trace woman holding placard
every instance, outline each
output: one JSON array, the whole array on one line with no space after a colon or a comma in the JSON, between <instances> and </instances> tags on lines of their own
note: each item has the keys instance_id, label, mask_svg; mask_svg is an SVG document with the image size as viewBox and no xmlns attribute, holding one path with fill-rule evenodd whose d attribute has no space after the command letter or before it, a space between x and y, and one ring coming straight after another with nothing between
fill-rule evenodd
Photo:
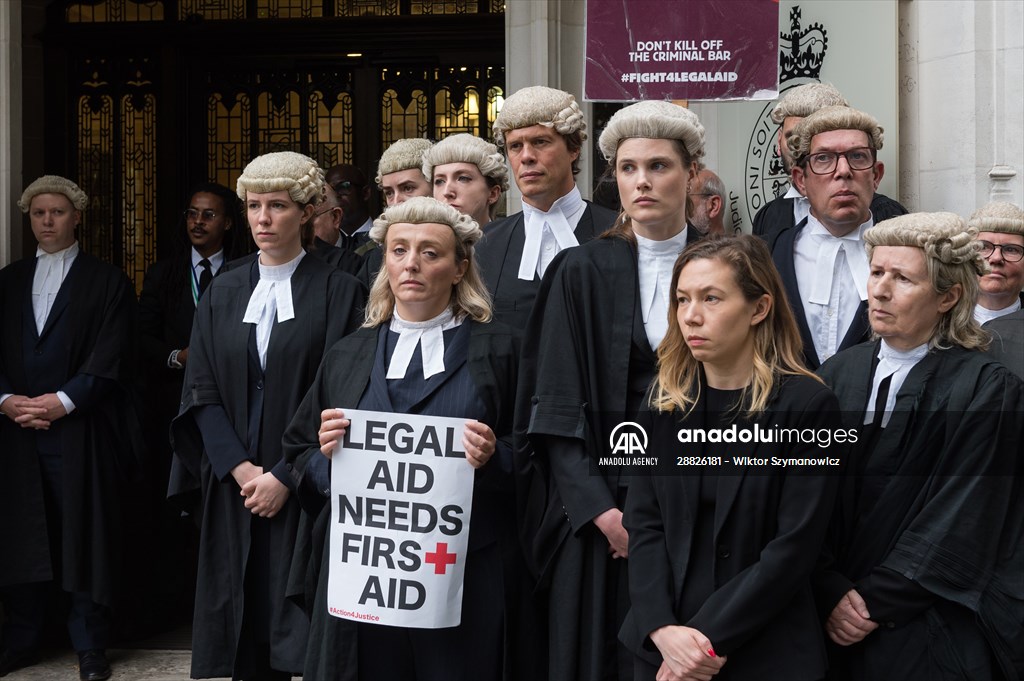
<instances>
[{"instance_id":1,"label":"woman holding placard","mask_svg":"<svg viewBox=\"0 0 1024 681\"><path fill-rule=\"evenodd\" d=\"M319 514L314 542L298 550L293 565L307 570L307 595L315 589L310 640L304 675L305 679L496 679L501 677L504 630L503 586L497 529L514 506L510 490L511 449L498 439L509 434L516 375L516 354L509 329L491 321L491 303L474 264L473 247L483 233L475 221L433 198L418 197L389 208L375 223L370 236L382 245L385 261L372 286L364 326L338 343L326 354L318 375L285 436L286 453L299 479L299 497L309 512ZM329 465L344 465L330 459L349 422L338 407L467 419L461 444L468 464L476 468L460 625L435 630L385 626L331 616L326 605L330 549L326 535L332 517L325 497L330 493Z\"/></svg>"}]
</instances>

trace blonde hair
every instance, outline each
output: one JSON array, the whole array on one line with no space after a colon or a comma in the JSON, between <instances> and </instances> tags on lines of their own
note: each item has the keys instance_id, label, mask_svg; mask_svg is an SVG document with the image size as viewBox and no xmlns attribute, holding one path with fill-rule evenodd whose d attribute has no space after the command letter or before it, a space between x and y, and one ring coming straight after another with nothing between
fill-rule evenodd
<instances>
[{"instance_id":1,"label":"blonde hair","mask_svg":"<svg viewBox=\"0 0 1024 681\"><path fill-rule=\"evenodd\" d=\"M744 235L706 238L686 248L677 260L673 268L669 309L669 328L657 351L658 369L650 401L651 406L660 411L680 410L685 414L692 410L699 398L701 363L695 359L686 342L677 319L678 301L674 293L680 275L685 266L697 260L716 260L732 271L735 281L747 302L754 302L766 294L770 297L769 309L764 319L754 327L754 360L752 382L744 391L739 403L748 405L747 414L758 414L766 409L778 379L784 375L800 375L819 379L803 366L800 334L793 314L786 298L781 280L765 243L759 237Z\"/></svg>"},{"instance_id":2,"label":"blonde hair","mask_svg":"<svg viewBox=\"0 0 1024 681\"><path fill-rule=\"evenodd\" d=\"M803 165L810 152L811 143L814 136L827 132L838 130L857 130L865 132L868 137L868 146L875 151L882 149L885 132L876 119L868 114L846 106L829 106L821 109L809 115L797 124L786 137L786 141L796 165Z\"/></svg>"},{"instance_id":3,"label":"blonde hair","mask_svg":"<svg viewBox=\"0 0 1024 681\"><path fill-rule=\"evenodd\" d=\"M492 316L490 295L480 276L474 257L474 246L482 236L482 231L476 221L446 204L429 197L414 197L400 204L390 207L376 219L370 232L370 237L384 248L385 263L388 256L386 248L386 237L391 226L398 223L417 224L442 224L451 227L455 240L455 262L467 261L466 271L458 283L453 285L450 303L451 310L456 317L467 316L478 322L489 322ZM395 302L394 294L391 289L386 266L381 266L371 286L363 327L375 327L390 320L394 312Z\"/></svg>"},{"instance_id":4,"label":"blonde hair","mask_svg":"<svg viewBox=\"0 0 1024 681\"><path fill-rule=\"evenodd\" d=\"M923 249L928 276L934 291L942 296L956 285L961 286L961 296L954 306L942 315L928 343L930 348L947 348L954 344L967 349L986 349L991 338L974 318L973 312L979 291L979 277L989 271L989 266L981 256L976 230L967 226L961 217L953 213L940 212L936 213L912 213L888 219L867 230L864 235L869 261L878 246L913 247Z\"/></svg>"}]
</instances>

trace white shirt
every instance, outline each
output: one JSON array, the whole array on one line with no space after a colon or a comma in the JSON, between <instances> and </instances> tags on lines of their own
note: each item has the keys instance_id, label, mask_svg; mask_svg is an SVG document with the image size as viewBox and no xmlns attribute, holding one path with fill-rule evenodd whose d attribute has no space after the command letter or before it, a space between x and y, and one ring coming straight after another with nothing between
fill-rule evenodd
<instances>
[{"instance_id":1,"label":"white shirt","mask_svg":"<svg viewBox=\"0 0 1024 681\"><path fill-rule=\"evenodd\" d=\"M542 211L528 204L523 204L525 239L518 275L519 279L530 281L541 278L555 256L562 250L578 245L574 231L586 207L578 188L574 185L571 191L554 202L548 212Z\"/></svg>"},{"instance_id":2,"label":"white shirt","mask_svg":"<svg viewBox=\"0 0 1024 681\"><path fill-rule=\"evenodd\" d=\"M275 317L278 323L294 319L294 308L290 280L302 259L307 254L301 249L299 254L293 260L281 265L273 266L259 263L260 279L251 295L242 322L256 324L256 344L262 368L266 369L266 357Z\"/></svg>"},{"instance_id":3,"label":"white shirt","mask_svg":"<svg viewBox=\"0 0 1024 681\"><path fill-rule=\"evenodd\" d=\"M688 229L684 226L680 233L663 241L651 240L634 233L638 247L638 274L641 312L646 334L653 350L657 348L668 329L668 313L670 298L673 291L672 272L676 259L685 247Z\"/></svg>"},{"instance_id":4,"label":"white shirt","mask_svg":"<svg viewBox=\"0 0 1024 681\"><path fill-rule=\"evenodd\" d=\"M373 225L373 221L372 217L368 217L366 221L357 229L352 234L360 233L364 233L369 232ZM340 243L340 237L339 240Z\"/></svg>"},{"instance_id":5,"label":"white shirt","mask_svg":"<svg viewBox=\"0 0 1024 681\"><path fill-rule=\"evenodd\" d=\"M803 219L809 215L810 209L810 205L809 200L798 191L795 187L791 185L783 198L789 199L793 199L793 205L794 225L798 225Z\"/></svg>"},{"instance_id":6,"label":"white shirt","mask_svg":"<svg viewBox=\"0 0 1024 681\"><path fill-rule=\"evenodd\" d=\"M864 232L874 224L872 218L844 237L835 237L812 215L808 215L807 224L797 235L794 246L794 267L802 304L817 356L822 363L835 353L853 322L862 301L867 301L867 280L870 269L862 237Z\"/></svg>"},{"instance_id":7,"label":"white shirt","mask_svg":"<svg viewBox=\"0 0 1024 681\"><path fill-rule=\"evenodd\" d=\"M912 368L926 356L928 351L928 343L923 344L908 351L899 351L888 345L886 341L882 338L878 354L879 360L872 381L872 391L867 405L863 424L867 425L873 423L880 383L888 376L892 376L885 405L882 426L887 426L894 408L897 394Z\"/></svg>"},{"instance_id":8,"label":"white shirt","mask_svg":"<svg viewBox=\"0 0 1024 681\"><path fill-rule=\"evenodd\" d=\"M205 258L193 247L191 250L191 260L195 281L198 282L203 270L199 263ZM223 264L224 260L224 252L223 249L207 258L211 266L211 274L216 275Z\"/></svg>"},{"instance_id":9,"label":"white shirt","mask_svg":"<svg viewBox=\"0 0 1024 681\"><path fill-rule=\"evenodd\" d=\"M80 251L79 245L76 240L71 246L54 253L48 253L38 246L36 256L37 260L32 285L32 303L37 334L41 334L52 308L55 299L75 259ZM69 415L77 407L64 391L56 391L56 395ZM10 397L12 393L0 394L0 405Z\"/></svg>"},{"instance_id":10,"label":"white shirt","mask_svg":"<svg viewBox=\"0 0 1024 681\"><path fill-rule=\"evenodd\" d=\"M980 303L976 304L973 314L975 321L982 325L992 320L1015 312L1021 309L1021 303L1018 296L1011 305L1005 308L998 310L991 310L983 307Z\"/></svg>"}]
</instances>

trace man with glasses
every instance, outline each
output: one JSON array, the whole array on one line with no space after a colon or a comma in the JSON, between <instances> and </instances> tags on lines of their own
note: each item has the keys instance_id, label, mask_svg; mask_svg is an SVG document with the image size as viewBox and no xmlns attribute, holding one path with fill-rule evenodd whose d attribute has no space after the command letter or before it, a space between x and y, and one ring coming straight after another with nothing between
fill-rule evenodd
<instances>
[{"instance_id":1,"label":"man with glasses","mask_svg":"<svg viewBox=\"0 0 1024 681\"><path fill-rule=\"evenodd\" d=\"M692 203L692 213L689 218L689 223L703 235L723 235L725 231L724 219L725 189L723 182L715 173L706 168L702 168L691 182L688 194Z\"/></svg>"},{"instance_id":2,"label":"man with glasses","mask_svg":"<svg viewBox=\"0 0 1024 681\"><path fill-rule=\"evenodd\" d=\"M813 370L836 352L866 340L870 331L867 318L867 284L869 267L862 236L874 223L870 207L873 196L883 176L885 166L876 159L883 140L882 129L871 115L843 106L834 106L821 109L802 120L787 136L788 147L793 155L792 177L796 188L809 200L809 213L801 222L780 232L772 247L773 258L782 278L802 336L806 364Z\"/></svg>"},{"instance_id":3,"label":"man with glasses","mask_svg":"<svg viewBox=\"0 0 1024 681\"><path fill-rule=\"evenodd\" d=\"M791 177L793 164L792 154L787 145L786 135L794 129L799 122L816 111L828 106L848 106L848 102L835 87L827 83L811 83L788 89L771 112L772 121L779 125L778 140L778 151L787 175ZM792 182L787 192L764 205L753 218L752 232L768 241L770 249L778 234L784 229L793 227L807 216L810 203ZM877 192L872 198L871 209L875 223L908 212L896 201Z\"/></svg>"},{"instance_id":4,"label":"man with glasses","mask_svg":"<svg viewBox=\"0 0 1024 681\"><path fill-rule=\"evenodd\" d=\"M341 164L332 167L325 172L325 181L335 193L342 216L336 245L342 249L354 252L361 257L376 246L369 238L369 231L372 225L369 208L369 195L370 189L365 174L355 166L347 164Z\"/></svg>"},{"instance_id":5,"label":"man with glasses","mask_svg":"<svg viewBox=\"0 0 1024 681\"><path fill-rule=\"evenodd\" d=\"M363 258L354 251L336 246L340 238L340 226L344 216L343 209L340 207L337 194L331 186L325 184L325 192L323 200L317 205L314 213L308 222L303 225L303 246L308 253L349 274L357 275L363 263Z\"/></svg>"},{"instance_id":6,"label":"man with glasses","mask_svg":"<svg viewBox=\"0 0 1024 681\"><path fill-rule=\"evenodd\" d=\"M1009 202L994 202L974 212L969 221L969 226L977 230L982 253L992 270L979 278L980 293L973 315L993 337L988 352L1019 376L1024 377L1024 292L1024 210Z\"/></svg>"}]
</instances>

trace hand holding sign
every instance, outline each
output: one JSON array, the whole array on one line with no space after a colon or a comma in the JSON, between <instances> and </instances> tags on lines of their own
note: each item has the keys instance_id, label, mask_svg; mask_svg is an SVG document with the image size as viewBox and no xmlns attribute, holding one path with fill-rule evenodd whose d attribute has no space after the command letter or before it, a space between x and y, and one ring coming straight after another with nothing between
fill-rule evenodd
<instances>
[{"instance_id":1,"label":"hand holding sign","mask_svg":"<svg viewBox=\"0 0 1024 681\"><path fill-rule=\"evenodd\" d=\"M319 440L321 453L329 459L330 459L337 444L343 437L347 428L350 424L349 420L344 418L344 412L340 409L328 409L321 412L321 426L319 432Z\"/></svg>"},{"instance_id":2,"label":"hand holding sign","mask_svg":"<svg viewBox=\"0 0 1024 681\"><path fill-rule=\"evenodd\" d=\"M465 449L467 461L475 468L480 468L486 464L495 451L496 447L496 438L491 428L487 425L478 421L466 421L463 439L463 445Z\"/></svg>"},{"instance_id":3,"label":"hand holding sign","mask_svg":"<svg viewBox=\"0 0 1024 681\"><path fill-rule=\"evenodd\" d=\"M494 454L496 439L491 428L480 422L446 417L388 413L348 409L346 420L339 409L322 411L321 449L331 451L336 442L340 455L331 467L331 524L327 611L337 617L383 625L422 628L456 627L461 621L463 581L467 560L474 482L474 467L482 466Z\"/></svg>"}]
</instances>

